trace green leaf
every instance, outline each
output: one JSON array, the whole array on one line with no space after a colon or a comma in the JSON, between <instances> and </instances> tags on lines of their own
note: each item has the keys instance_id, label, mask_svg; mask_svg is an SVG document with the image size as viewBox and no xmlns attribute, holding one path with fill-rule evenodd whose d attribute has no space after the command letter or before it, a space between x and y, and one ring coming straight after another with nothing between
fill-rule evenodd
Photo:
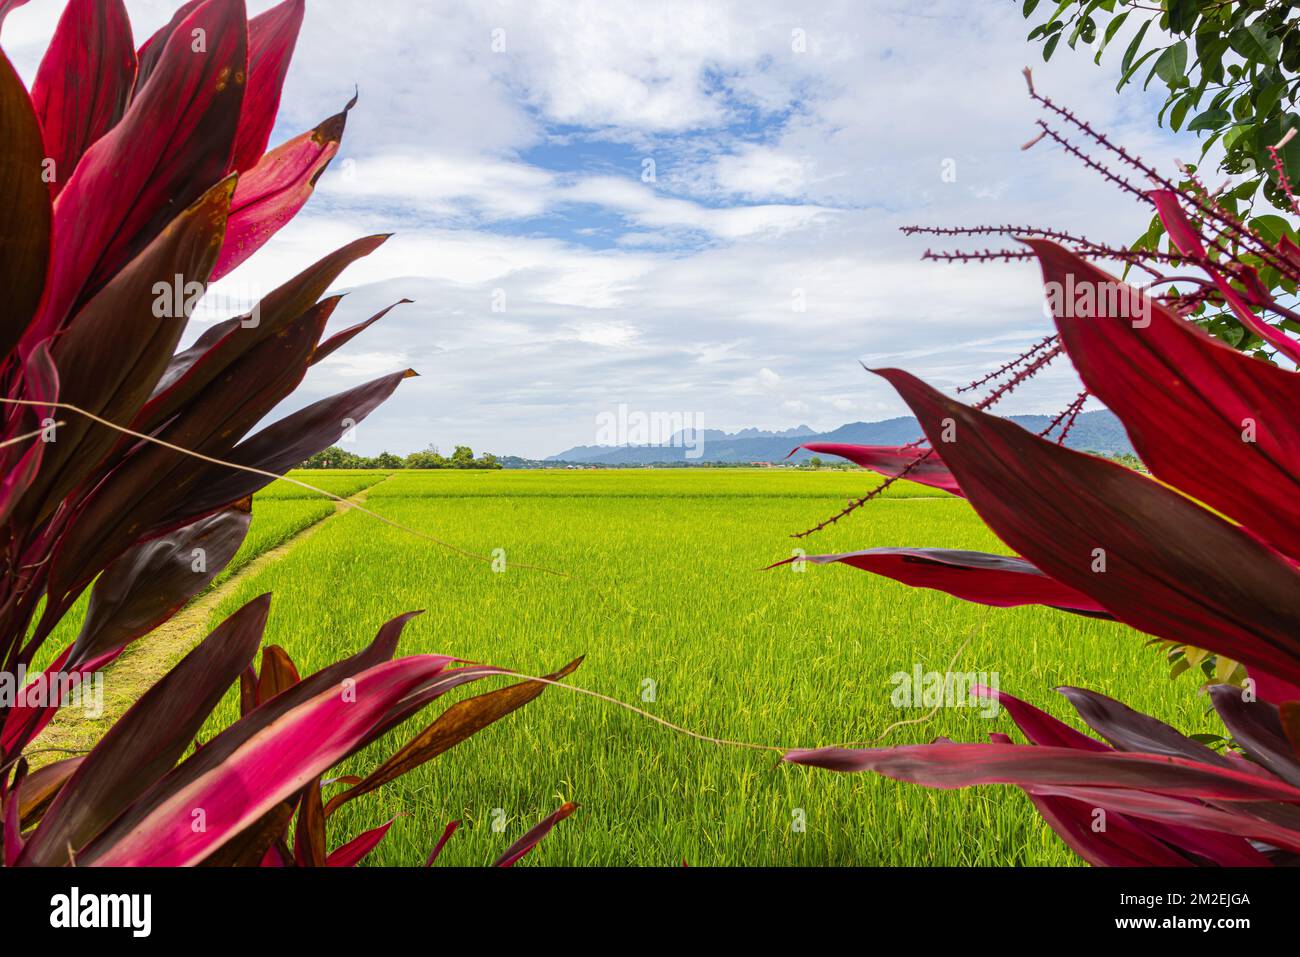
<instances>
[{"instance_id":1,"label":"green leaf","mask_svg":"<svg viewBox=\"0 0 1300 957\"><path fill-rule=\"evenodd\" d=\"M1276 244L1282 235L1290 235L1291 231L1287 220L1280 216L1271 214L1264 214L1250 219L1251 228L1261 233L1270 244Z\"/></svg>"},{"instance_id":2,"label":"green leaf","mask_svg":"<svg viewBox=\"0 0 1300 957\"><path fill-rule=\"evenodd\" d=\"M1266 28L1258 20L1248 25L1234 30L1229 35L1230 48L1248 61L1265 64L1275 63L1280 52L1280 42L1277 38L1269 36Z\"/></svg>"},{"instance_id":3,"label":"green leaf","mask_svg":"<svg viewBox=\"0 0 1300 957\"><path fill-rule=\"evenodd\" d=\"M1062 34L1058 32L1048 39L1043 48L1042 57L1045 62L1049 60L1058 44Z\"/></svg>"},{"instance_id":4,"label":"green leaf","mask_svg":"<svg viewBox=\"0 0 1300 957\"><path fill-rule=\"evenodd\" d=\"M1157 53L1160 48L1154 48L1141 55L1122 76L1116 86L1116 93L1130 80L1133 75L1142 65L1146 60Z\"/></svg>"},{"instance_id":5,"label":"green leaf","mask_svg":"<svg viewBox=\"0 0 1300 957\"><path fill-rule=\"evenodd\" d=\"M1131 67L1135 69L1133 62L1151 22L1147 20L1142 25L1127 47L1121 62L1121 70L1126 74L1131 73ZM1127 75L1120 85L1127 80Z\"/></svg>"},{"instance_id":6,"label":"green leaf","mask_svg":"<svg viewBox=\"0 0 1300 957\"><path fill-rule=\"evenodd\" d=\"M1166 48L1157 60L1154 66L1154 72L1171 88L1181 85L1185 81L1188 52L1186 41L1180 41Z\"/></svg>"},{"instance_id":7,"label":"green leaf","mask_svg":"<svg viewBox=\"0 0 1300 957\"><path fill-rule=\"evenodd\" d=\"M1170 128L1175 131L1179 130L1186 115L1192 104L1192 97L1188 96L1184 96L1178 100L1171 111L1170 116Z\"/></svg>"},{"instance_id":8,"label":"green leaf","mask_svg":"<svg viewBox=\"0 0 1300 957\"><path fill-rule=\"evenodd\" d=\"M1169 0L1167 7L1169 30L1173 33L1191 33L1200 13L1198 0Z\"/></svg>"},{"instance_id":9,"label":"green leaf","mask_svg":"<svg viewBox=\"0 0 1300 957\"><path fill-rule=\"evenodd\" d=\"M1231 122L1231 115L1224 109L1211 109L1197 115L1187 126L1187 131L1210 130L1215 130Z\"/></svg>"}]
</instances>

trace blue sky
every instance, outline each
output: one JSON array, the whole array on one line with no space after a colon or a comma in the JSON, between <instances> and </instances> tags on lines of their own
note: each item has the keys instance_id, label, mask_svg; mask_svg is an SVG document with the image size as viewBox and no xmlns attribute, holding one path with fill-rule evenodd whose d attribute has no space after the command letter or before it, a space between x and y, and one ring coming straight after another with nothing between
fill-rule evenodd
<instances>
[{"instance_id":1,"label":"blue sky","mask_svg":"<svg viewBox=\"0 0 1300 957\"><path fill-rule=\"evenodd\" d=\"M686 3L609 0L588 3L311 0L274 140L313 126L361 90L342 149L304 213L226 282L232 298L264 292L339 244L366 233L396 231L394 239L343 275L350 293L333 321L342 327L401 297L415 299L315 369L295 403L305 402L390 370L412 366L422 373L356 431L355 450L368 453L464 443L500 453L543 455L594 441L600 415L623 406L648 413L682 413L708 429L823 427L902 414L901 402L858 363L905 366L943 388L969 381L1048 329L1032 266L939 266L918 261L928 242L899 235L898 225L1014 222L1055 225L1122 243L1145 228L1146 213L1049 146L1021 152L1036 113L1025 95L1019 68L1034 62L1038 86L1158 163L1196 156L1195 142L1154 128L1155 101L1134 90L1115 96L1115 63L1092 66L1090 50L1043 66L1015 2ZM5 48L29 79L62 4L33 0L5 23ZM1078 389L1063 364L1015 396L1006 412L1057 411ZM171 3L127 0L139 38L166 21Z\"/></svg>"}]
</instances>

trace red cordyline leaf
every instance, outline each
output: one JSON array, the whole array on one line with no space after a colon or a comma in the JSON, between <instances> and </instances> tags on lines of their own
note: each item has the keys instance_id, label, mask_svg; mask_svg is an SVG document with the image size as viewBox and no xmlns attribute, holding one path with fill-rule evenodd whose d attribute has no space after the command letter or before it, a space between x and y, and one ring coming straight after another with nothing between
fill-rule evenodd
<instances>
[{"instance_id":1,"label":"red cordyline leaf","mask_svg":"<svg viewBox=\"0 0 1300 957\"><path fill-rule=\"evenodd\" d=\"M870 770L892 778L944 789L984 784L1003 784L1140 789L1200 800L1251 803L1300 801L1300 789L1270 777L1231 768L1216 767L1188 759L1111 751L1097 752L1062 747L991 744L939 743L876 749L827 748L786 752L785 761L844 772Z\"/></svg>"},{"instance_id":2,"label":"red cordyline leaf","mask_svg":"<svg viewBox=\"0 0 1300 957\"><path fill-rule=\"evenodd\" d=\"M24 848L24 842L21 831L21 803L22 777L16 777L3 802L3 860L5 866L14 866L18 861Z\"/></svg>"},{"instance_id":3,"label":"red cordyline leaf","mask_svg":"<svg viewBox=\"0 0 1300 957\"><path fill-rule=\"evenodd\" d=\"M0 141L5 153L5 162L0 163L0 194L6 208L0 220L0 286L5 292L0 298L0 355L8 355L24 334L42 299L49 264L52 211L50 188L41 175L45 152L40 126L26 90L8 58L0 50ZM7 8L0 5L0 21Z\"/></svg>"},{"instance_id":4,"label":"red cordyline leaf","mask_svg":"<svg viewBox=\"0 0 1300 957\"><path fill-rule=\"evenodd\" d=\"M1116 803L1103 800L1085 802L1062 796L1049 796L1036 789L1023 789L1031 801L1062 839L1088 862L1100 866L1188 866L1198 857L1226 866L1263 866L1271 862L1241 837L1167 824L1130 820L1117 810ZM1108 746L1076 731L1037 708L1007 694L980 686L972 690L978 695L997 699L1033 744L1065 747L1092 752L1112 750ZM1102 696L1078 689L1061 689L1077 706L1091 702L1112 712L1100 719L1095 710L1089 723L1102 732L1119 720L1136 728L1138 735L1127 735L1127 743L1140 742L1154 734L1169 748L1171 735L1182 741L1169 750L1185 750L1197 760L1206 760L1204 747L1151 719ZM1096 812L1100 807L1106 811L1105 827L1098 832ZM1010 739L1000 735L990 736L996 742L1010 744ZM1210 751L1211 760L1219 757Z\"/></svg>"},{"instance_id":5,"label":"red cordyline leaf","mask_svg":"<svg viewBox=\"0 0 1300 957\"><path fill-rule=\"evenodd\" d=\"M442 834L427 858L425 864L426 868L432 866L440 855L444 848L450 838L460 826L461 821L457 819L450 822L446 825Z\"/></svg>"},{"instance_id":6,"label":"red cordyline leaf","mask_svg":"<svg viewBox=\"0 0 1300 957\"><path fill-rule=\"evenodd\" d=\"M1043 796L1022 788L1027 797L1056 834L1084 860L1095 866L1187 866L1192 862L1173 848L1143 831L1138 824L1117 813L1107 813L1104 828L1096 828L1098 805L1061 797ZM1011 744L1011 738L1002 734L991 734L990 739L997 744Z\"/></svg>"},{"instance_id":7,"label":"red cordyline leaf","mask_svg":"<svg viewBox=\"0 0 1300 957\"><path fill-rule=\"evenodd\" d=\"M578 805L572 802L567 802L558 809L533 827L522 837L508 848L494 863L494 867L510 867L527 854L553 829L555 825L569 816L578 809Z\"/></svg>"},{"instance_id":8,"label":"red cordyline leaf","mask_svg":"<svg viewBox=\"0 0 1300 957\"><path fill-rule=\"evenodd\" d=\"M199 7L207 0L187 0L173 14L169 22L157 30L137 51L137 73L133 97L138 97L160 61L168 41L180 25Z\"/></svg>"},{"instance_id":9,"label":"red cordyline leaf","mask_svg":"<svg viewBox=\"0 0 1300 957\"><path fill-rule=\"evenodd\" d=\"M71 664L121 648L160 625L209 584L232 559L244 541L251 523L251 502L243 502L240 506L208 517L164 537L139 544L109 565L94 583L83 624L73 647ZM202 554L203 566L196 569L195 554Z\"/></svg>"},{"instance_id":10,"label":"red cordyline leaf","mask_svg":"<svg viewBox=\"0 0 1300 957\"><path fill-rule=\"evenodd\" d=\"M1049 578L1031 564L1020 558L964 550L909 548L874 548L858 552L789 558L768 567L777 567L801 561L823 564L840 563L890 578L910 586L935 589L968 601L1000 607L1040 604L1097 617L1112 617L1101 605L1089 596Z\"/></svg>"},{"instance_id":11,"label":"red cordyline leaf","mask_svg":"<svg viewBox=\"0 0 1300 957\"><path fill-rule=\"evenodd\" d=\"M68 181L86 149L118 123L127 107L135 80L136 57L128 14L122 0L71 0L65 8L53 38L40 65L32 89L32 100L43 130L48 159L52 164L52 188L56 197Z\"/></svg>"},{"instance_id":12,"label":"red cordyline leaf","mask_svg":"<svg viewBox=\"0 0 1300 957\"><path fill-rule=\"evenodd\" d=\"M354 867L371 852L384 837L394 822L395 818L375 828L364 832L352 840L329 853L326 860L326 867Z\"/></svg>"},{"instance_id":13,"label":"red cordyline leaf","mask_svg":"<svg viewBox=\"0 0 1300 957\"><path fill-rule=\"evenodd\" d=\"M412 303L410 299L403 299L383 309L369 318L337 333L318 345L313 354L311 361L313 365L318 363L385 316L394 308L399 305Z\"/></svg>"},{"instance_id":14,"label":"red cordyline leaf","mask_svg":"<svg viewBox=\"0 0 1300 957\"><path fill-rule=\"evenodd\" d=\"M228 219L226 237L212 277L214 281L221 278L243 262L263 245L302 208L310 197L319 178L338 151L346 123L347 114L356 101L355 96L340 113L325 120L315 128L291 139L267 153L240 178Z\"/></svg>"},{"instance_id":15,"label":"red cordyline leaf","mask_svg":"<svg viewBox=\"0 0 1300 957\"><path fill-rule=\"evenodd\" d=\"M113 725L60 792L26 846L22 863L48 866L67 862L68 848L81 849L171 769L188 748L207 717L256 652L264 629L270 601L270 594L254 599L225 621L146 693Z\"/></svg>"},{"instance_id":16,"label":"red cordyline leaf","mask_svg":"<svg viewBox=\"0 0 1300 957\"><path fill-rule=\"evenodd\" d=\"M248 63L247 84L231 168L241 172L254 168L267 146L278 110L282 88L304 15L305 0L286 0L278 5L251 19L248 24Z\"/></svg>"},{"instance_id":17,"label":"red cordyline leaf","mask_svg":"<svg viewBox=\"0 0 1300 957\"><path fill-rule=\"evenodd\" d=\"M52 409L43 403L58 401L60 390L58 372L46 345L43 341L31 352L24 365L18 393L22 399L43 404L11 411L9 437L15 439L28 434L36 427L42 427ZM0 483L0 521L7 521L24 496L40 476L39 470L50 442L30 439L0 449L0 460L5 468Z\"/></svg>"},{"instance_id":18,"label":"red cordyline leaf","mask_svg":"<svg viewBox=\"0 0 1300 957\"><path fill-rule=\"evenodd\" d=\"M911 481L960 496L962 492L956 480L937 453L927 448L884 446L866 446L838 443L813 442L797 447L814 452L834 455L848 459L861 467L892 478L902 476Z\"/></svg>"},{"instance_id":19,"label":"red cordyline leaf","mask_svg":"<svg viewBox=\"0 0 1300 957\"><path fill-rule=\"evenodd\" d=\"M1048 442L1011 423L951 400L902 370L879 370L913 410L930 440L936 442L976 511L1009 547L1054 579L1093 598L1118 619L1150 634L1214 651L1287 681L1300 681L1300 575L1290 563L1249 534L1174 491L1117 464Z\"/></svg>"},{"instance_id":20,"label":"red cordyline leaf","mask_svg":"<svg viewBox=\"0 0 1300 957\"><path fill-rule=\"evenodd\" d=\"M246 49L247 29L243 0L207 0L184 20L166 44L152 76L119 123L88 148L55 204L54 233L56 238L49 284L43 309L23 340L25 352L63 326L73 308L105 283L161 231L179 208L188 207L228 172L242 102L247 61ZM195 36L203 36L204 53L194 51Z\"/></svg>"},{"instance_id":21,"label":"red cordyline leaf","mask_svg":"<svg viewBox=\"0 0 1300 957\"><path fill-rule=\"evenodd\" d=\"M188 321L186 314L155 316L159 283L170 289L177 282L205 281L214 263L233 186L233 177L217 183L195 204L178 214L151 244L121 270L79 310L73 322L54 343L52 354L61 378L60 400L112 422L129 422L136 415L167 365ZM100 475L113 448L126 449L120 435L79 415L69 415L54 444L46 451L42 474L23 512L32 521L45 520L89 475Z\"/></svg>"},{"instance_id":22,"label":"red cordyline leaf","mask_svg":"<svg viewBox=\"0 0 1300 957\"><path fill-rule=\"evenodd\" d=\"M1234 740L1242 746L1259 764L1289 783L1300 787L1300 757L1288 739L1277 706L1266 701L1249 701L1240 689L1225 685L1215 685L1208 690L1216 710Z\"/></svg>"},{"instance_id":23,"label":"red cordyline leaf","mask_svg":"<svg viewBox=\"0 0 1300 957\"><path fill-rule=\"evenodd\" d=\"M1300 375L1250 357L1230 348L1148 298L1120 300L1141 303L1142 318L1107 314L1107 296L1094 297L1100 307L1095 315L1081 316L1057 309L1056 324L1072 361L1089 390L1121 419L1139 455L1156 477L1238 521L1292 558L1300 558L1300 421L1293 411L1300 406ZM1045 282L1072 288L1119 286L1121 282L1054 242L1031 239L1025 241L1039 257Z\"/></svg>"},{"instance_id":24,"label":"red cordyline leaf","mask_svg":"<svg viewBox=\"0 0 1300 957\"><path fill-rule=\"evenodd\" d=\"M972 695L996 700L1002 708L1006 709L1016 724L1031 742L1039 745L1063 747L1098 752L1111 750L1107 745L1080 732L1038 708L1004 692L976 684L971 690Z\"/></svg>"},{"instance_id":25,"label":"red cordyline leaf","mask_svg":"<svg viewBox=\"0 0 1300 957\"><path fill-rule=\"evenodd\" d=\"M356 676L349 685L329 688L286 711L255 735L241 741L215 765L192 777L186 773L186 764L198 761L257 712L233 726L168 775L136 807L77 858L79 863L107 866L181 866L198 862L288 796L295 793L354 750L373 724L403 698L420 688L452 661L444 656L417 655L378 665ZM207 827L201 832L192 828L191 810L204 808ZM258 790L251 795L239 782L258 780Z\"/></svg>"}]
</instances>

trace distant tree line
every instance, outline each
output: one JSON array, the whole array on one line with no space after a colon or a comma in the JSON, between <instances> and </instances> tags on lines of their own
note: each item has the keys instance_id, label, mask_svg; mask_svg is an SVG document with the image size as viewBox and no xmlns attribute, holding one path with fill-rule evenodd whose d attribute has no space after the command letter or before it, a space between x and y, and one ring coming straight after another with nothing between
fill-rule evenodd
<instances>
[{"instance_id":1,"label":"distant tree line","mask_svg":"<svg viewBox=\"0 0 1300 957\"><path fill-rule=\"evenodd\" d=\"M470 446L456 446L451 456L444 456L433 446L409 454L404 457L385 451L374 457L362 456L336 446L328 448L314 455L299 467L309 469L383 469L387 470L416 469L501 469L503 463L492 453L485 453L476 458Z\"/></svg>"}]
</instances>

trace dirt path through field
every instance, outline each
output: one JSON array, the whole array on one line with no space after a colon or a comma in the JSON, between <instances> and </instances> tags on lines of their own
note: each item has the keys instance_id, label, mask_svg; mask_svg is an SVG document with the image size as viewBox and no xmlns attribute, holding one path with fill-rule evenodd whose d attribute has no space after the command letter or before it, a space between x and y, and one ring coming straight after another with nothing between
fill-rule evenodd
<instances>
[{"instance_id":1,"label":"dirt path through field","mask_svg":"<svg viewBox=\"0 0 1300 957\"><path fill-rule=\"evenodd\" d=\"M297 544L317 532L333 517L349 509L343 503L336 503L335 510L300 530L283 543L259 555L221 584L202 593L156 630L133 643L104 673L103 714L94 719L87 718L79 708L61 711L28 749L32 766L37 767L76 752L87 751L129 707L208 634L211 615L224 599L244 582L284 556ZM386 477L349 497L348 502L364 503L367 493L392 476Z\"/></svg>"}]
</instances>

